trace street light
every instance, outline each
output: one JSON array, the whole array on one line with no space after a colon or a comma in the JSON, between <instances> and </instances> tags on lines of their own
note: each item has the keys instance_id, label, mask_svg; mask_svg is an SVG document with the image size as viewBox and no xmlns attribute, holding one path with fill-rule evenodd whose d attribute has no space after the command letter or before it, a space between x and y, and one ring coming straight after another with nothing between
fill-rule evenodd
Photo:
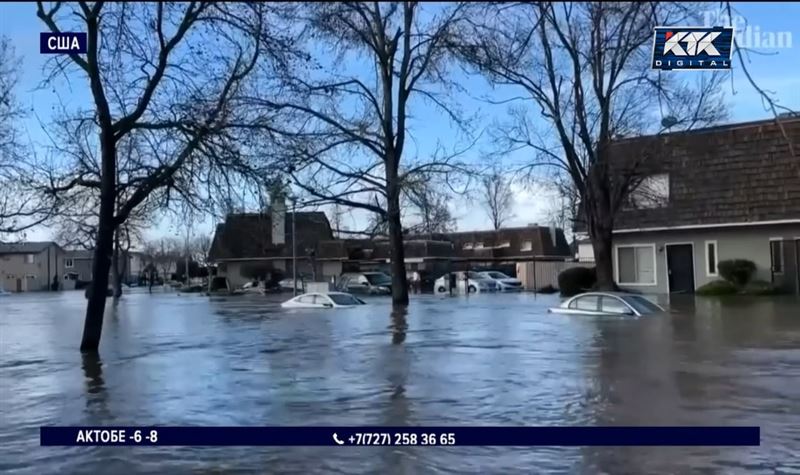
<instances>
[{"instance_id":1,"label":"street light","mask_svg":"<svg viewBox=\"0 0 800 475\"><path fill-rule=\"evenodd\" d=\"M296 199L293 195L291 198L292 204L292 256L293 278L293 296L297 296L297 272L296 245Z\"/></svg>"}]
</instances>

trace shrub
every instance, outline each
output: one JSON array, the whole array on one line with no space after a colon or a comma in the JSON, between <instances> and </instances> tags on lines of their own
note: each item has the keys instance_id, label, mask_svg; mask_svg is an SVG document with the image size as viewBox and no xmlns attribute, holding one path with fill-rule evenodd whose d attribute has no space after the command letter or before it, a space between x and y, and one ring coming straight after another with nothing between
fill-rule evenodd
<instances>
[{"instance_id":1,"label":"shrub","mask_svg":"<svg viewBox=\"0 0 800 475\"><path fill-rule=\"evenodd\" d=\"M743 294L748 295L773 295L780 294L781 290L769 282L761 280L755 280L746 285L742 291Z\"/></svg>"},{"instance_id":2,"label":"shrub","mask_svg":"<svg viewBox=\"0 0 800 475\"><path fill-rule=\"evenodd\" d=\"M709 296L732 295L738 293L737 287L732 283L726 280L715 280L698 288L696 291L696 295Z\"/></svg>"},{"instance_id":3,"label":"shrub","mask_svg":"<svg viewBox=\"0 0 800 475\"><path fill-rule=\"evenodd\" d=\"M574 267L562 271L558 276L558 283L561 294L565 296L572 296L593 287L596 281L596 273L594 268L582 267Z\"/></svg>"},{"instance_id":4,"label":"shrub","mask_svg":"<svg viewBox=\"0 0 800 475\"><path fill-rule=\"evenodd\" d=\"M718 263L718 270L720 275L726 280L740 287L744 286L749 282L756 270L756 266L754 262L744 259L734 259L732 260L725 260Z\"/></svg>"}]
</instances>

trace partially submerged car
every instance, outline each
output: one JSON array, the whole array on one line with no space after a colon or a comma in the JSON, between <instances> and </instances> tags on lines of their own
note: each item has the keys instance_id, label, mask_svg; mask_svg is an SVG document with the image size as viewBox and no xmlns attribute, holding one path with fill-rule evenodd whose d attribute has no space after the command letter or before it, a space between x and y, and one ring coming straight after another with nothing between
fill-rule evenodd
<instances>
[{"instance_id":1,"label":"partially submerged car","mask_svg":"<svg viewBox=\"0 0 800 475\"><path fill-rule=\"evenodd\" d=\"M337 288L343 291L354 294L383 295L387 295L391 294L391 276L383 272L362 272L358 273L345 273L341 275L337 284Z\"/></svg>"},{"instance_id":2,"label":"partially submerged car","mask_svg":"<svg viewBox=\"0 0 800 475\"><path fill-rule=\"evenodd\" d=\"M354 307L365 304L365 302L350 294L342 292L329 292L325 293L309 293L300 295L282 303L280 307L287 308L345 308Z\"/></svg>"},{"instance_id":3,"label":"partially submerged car","mask_svg":"<svg viewBox=\"0 0 800 475\"><path fill-rule=\"evenodd\" d=\"M498 290L498 285L493 279L482 276L480 273L472 271L459 271L445 274L435 281L434 286L434 290L438 293L444 293L449 291L451 275L455 275L456 292L463 293L494 292Z\"/></svg>"},{"instance_id":4,"label":"partially submerged car","mask_svg":"<svg viewBox=\"0 0 800 475\"><path fill-rule=\"evenodd\" d=\"M522 291L522 284L520 280L511 277L499 271L484 271L479 273L480 275L488 279L490 279L496 282L500 291Z\"/></svg>"},{"instance_id":5,"label":"partially submerged car","mask_svg":"<svg viewBox=\"0 0 800 475\"><path fill-rule=\"evenodd\" d=\"M649 315L664 312L664 309L641 295L621 292L590 292L574 296L564 301L560 306L548 309L552 313L575 315L617 315L640 316Z\"/></svg>"}]
</instances>

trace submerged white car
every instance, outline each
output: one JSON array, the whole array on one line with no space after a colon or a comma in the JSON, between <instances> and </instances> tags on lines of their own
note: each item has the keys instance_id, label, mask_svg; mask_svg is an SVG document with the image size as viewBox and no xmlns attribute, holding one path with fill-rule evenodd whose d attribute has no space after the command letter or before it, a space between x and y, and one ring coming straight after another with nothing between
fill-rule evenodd
<instances>
[{"instance_id":1,"label":"submerged white car","mask_svg":"<svg viewBox=\"0 0 800 475\"><path fill-rule=\"evenodd\" d=\"M490 279L496 282L500 291L518 291L522 290L522 284L520 280L511 277L501 272L495 271L486 271L478 273L488 279Z\"/></svg>"},{"instance_id":2,"label":"submerged white car","mask_svg":"<svg viewBox=\"0 0 800 475\"><path fill-rule=\"evenodd\" d=\"M480 273L472 271L460 271L446 274L437 279L434 284L434 291L438 293L444 293L449 291L450 279L451 274L455 274L456 289L457 293L462 293L494 292L498 290L498 284L493 279L482 276Z\"/></svg>"},{"instance_id":3,"label":"submerged white car","mask_svg":"<svg viewBox=\"0 0 800 475\"><path fill-rule=\"evenodd\" d=\"M590 292L574 296L566 300L558 307L550 308L548 312L561 314L580 315L618 315L641 316L665 312L663 308L640 295L620 292Z\"/></svg>"},{"instance_id":4,"label":"submerged white car","mask_svg":"<svg viewBox=\"0 0 800 475\"><path fill-rule=\"evenodd\" d=\"M280 307L287 308L344 308L355 307L361 305L365 305L365 302L350 294L341 292L328 292L326 293L308 293L300 295L282 303Z\"/></svg>"}]
</instances>

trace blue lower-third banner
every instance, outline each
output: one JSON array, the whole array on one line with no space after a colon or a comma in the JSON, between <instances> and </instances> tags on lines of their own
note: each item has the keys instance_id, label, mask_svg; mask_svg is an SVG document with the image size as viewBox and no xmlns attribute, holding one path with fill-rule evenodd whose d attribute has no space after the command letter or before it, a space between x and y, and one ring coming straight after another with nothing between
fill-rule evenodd
<instances>
[{"instance_id":1,"label":"blue lower-third banner","mask_svg":"<svg viewBox=\"0 0 800 475\"><path fill-rule=\"evenodd\" d=\"M601 427L186 427L164 426L138 427L49 427L40 427L40 442L42 446L119 445L148 446L756 446L760 444L760 428L749 426L723 427L671 427L667 426Z\"/></svg>"}]
</instances>

